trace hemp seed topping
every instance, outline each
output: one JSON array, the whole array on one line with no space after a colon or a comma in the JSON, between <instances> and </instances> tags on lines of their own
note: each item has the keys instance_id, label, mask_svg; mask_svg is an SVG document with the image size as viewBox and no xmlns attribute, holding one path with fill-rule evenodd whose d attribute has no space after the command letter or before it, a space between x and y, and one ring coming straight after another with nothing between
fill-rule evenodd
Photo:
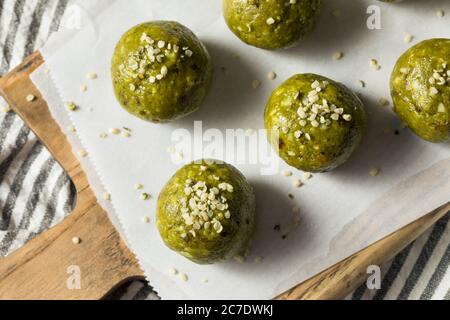
<instances>
[{"instance_id":1,"label":"hemp seed topping","mask_svg":"<svg viewBox=\"0 0 450 320\"><path fill-rule=\"evenodd\" d=\"M275 20L271 17L269 17L266 21L267 24L270 25L274 24L275 22Z\"/></svg>"},{"instance_id":2,"label":"hemp seed topping","mask_svg":"<svg viewBox=\"0 0 450 320\"><path fill-rule=\"evenodd\" d=\"M217 233L219 234L223 231L223 227L219 219L231 219L231 212L229 211L228 202L226 195L235 191L232 185L224 182L218 184L217 187L208 187L204 181L199 181L195 182L190 179L185 180L184 192L185 196L181 200L181 207L180 212L184 220L185 224L188 228L188 232L194 237L196 236L196 231L202 229L207 230L211 228Z\"/></svg>"},{"instance_id":3,"label":"hemp seed topping","mask_svg":"<svg viewBox=\"0 0 450 320\"><path fill-rule=\"evenodd\" d=\"M328 100L320 96L326 89L329 84L328 80L320 82L316 80L311 85L311 91L299 99L301 93L297 93L296 96L299 106L297 110L297 120L301 127L306 127L308 124L315 128L327 129L331 126L333 122L337 122L341 119L348 122L352 121L352 116L349 114L344 114L345 110L333 104L329 104ZM288 134L293 123L283 116L279 117L280 126L272 128L276 130L281 127L281 132ZM312 140L310 133L299 130L292 132L294 138L299 139L303 137L308 141Z\"/></svg>"},{"instance_id":4,"label":"hemp seed topping","mask_svg":"<svg viewBox=\"0 0 450 320\"><path fill-rule=\"evenodd\" d=\"M179 45L173 43L169 43L163 40L157 40L153 39L144 32L141 36L140 41L140 47L128 56L128 60L120 65L119 69L122 74L129 79L135 80L129 85L130 90L137 93L141 93L144 89L143 82L146 81L151 84L155 84L158 82L163 80L170 72L170 67L167 63L175 59L183 59L192 57L194 53L190 48L185 46L180 49Z\"/></svg>"}]
</instances>

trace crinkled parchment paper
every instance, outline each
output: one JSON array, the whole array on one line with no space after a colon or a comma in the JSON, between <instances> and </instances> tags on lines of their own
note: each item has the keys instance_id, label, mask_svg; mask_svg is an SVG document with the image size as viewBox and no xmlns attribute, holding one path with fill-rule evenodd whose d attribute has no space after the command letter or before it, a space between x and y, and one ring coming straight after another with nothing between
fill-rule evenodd
<instances>
[{"instance_id":1,"label":"crinkled parchment paper","mask_svg":"<svg viewBox=\"0 0 450 320\"><path fill-rule=\"evenodd\" d=\"M90 156L82 161L98 196L106 191L112 194L112 207L108 209L140 262L150 282L162 298L221 299L267 299L275 296L447 202L450 198L450 150L448 144L437 145L424 142L401 127L389 107L382 107L377 103L381 97L389 98L389 76L397 57L412 44L404 43L405 32L414 35L414 42L433 37L450 37L450 17L437 18L436 9L450 9L447 1L413 1L392 5L371 1L327 1L315 32L297 48L276 52L260 50L243 44L227 29L221 15L220 0L203 0L118 0L114 1L78 1L82 14L81 30L66 30L54 35L42 52L60 98L51 97L47 75L41 70L32 78L48 100L55 118L65 127L70 121L77 129L78 137L71 137L75 148L85 148ZM244 264L234 261L208 266L198 266L167 249L163 244L155 227L154 213L157 195L164 184L181 164L175 164L167 148L174 145L171 136L175 129L193 130L195 120L202 120L203 129L251 128L260 130L263 126L263 110L271 91L285 79L296 73L317 72L341 82L361 94L369 115L369 132L362 145L347 164L330 173L316 175L299 189L292 188L292 179L302 178L302 173L294 170L294 177L259 174L264 164L236 164L254 186L257 195L258 217L257 228L250 256ZM134 118L120 108L113 95L109 71L111 57L115 44L125 30L141 22L154 19L177 20L195 31L210 51L215 67L215 75L211 93L199 112L174 123L162 125L150 124ZM381 7L382 30L370 30L366 27L367 9L371 3ZM98 135L113 127L132 129L132 137L112 136L101 140ZM142 183L153 198L148 201L140 201L140 193L133 188L135 183ZM301 208L301 225L291 229L293 206ZM73 101L80 105L80 111L68 113L60 101ZM189 281L183 282L169 272L173 267L188 275ZM382 70L374 71L369 64L370 58L377 58ZM373 166L382 169L377 177L371 177L368 172ZM267 79L267 72L274 70L279 76L274 82ZM98 80L86 80L87 72L98 72ZM337 61L332 59L333 53L344 52L344 59ZM254 79L262 80L262 86L255 90L251 86ZM186 161L197 156L184 149ZM342 15L336 18L330 13L338 7ZM79 89L82 84L88 85L88 91L82 94ZM144 216L151 216L151 223L145 224L142 220ZM365 80L366 88L359 86L357 80ZM260 264L254 261L255 256L264 257ZM296 197L293 201L287 198L289 191ZM273 229L278 224L282 227L279 233ZM290 169L281 163L280 171Z\"/></svg>"}]
</instances>

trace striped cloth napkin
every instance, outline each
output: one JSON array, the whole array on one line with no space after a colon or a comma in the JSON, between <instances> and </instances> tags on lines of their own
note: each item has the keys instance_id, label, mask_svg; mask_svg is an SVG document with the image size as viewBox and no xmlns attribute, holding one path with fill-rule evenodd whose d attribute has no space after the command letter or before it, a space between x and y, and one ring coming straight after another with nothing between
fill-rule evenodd
<instances>
[{"instance_id":1,"label":"striped cloth napkin","mask_svg":"<svg viewBox=\"0 0 450 320\"><path fill-rule=\"evenodd\" d=\"M40 233L61 221L72 209L75 191L68 177L48 152L18 117L12 112L8 112L6 104L0 100L0 259L6 256ZM450 299L450 234L449 213L422 236L399 254L391 261L381 266L382 282L380 290L368 290L364 284L346 299ZM36 49L42 46L50 34L58 29L65 11L70 9L70 0L0 0L0 75L5 74ZM149 285L141 282L134 282L123 287L111 295L111 299L159 299Z\"/></svg>"}]
</instances>

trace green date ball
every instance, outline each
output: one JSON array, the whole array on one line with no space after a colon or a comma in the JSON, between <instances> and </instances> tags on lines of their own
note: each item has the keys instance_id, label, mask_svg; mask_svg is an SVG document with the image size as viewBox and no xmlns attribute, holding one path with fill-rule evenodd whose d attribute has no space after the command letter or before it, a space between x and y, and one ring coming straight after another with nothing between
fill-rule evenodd
<instances>
[{"instance_id":1,"label":"green date ball","mask_svg":"<svg viewBox=\"0 0 450 320\"><path fill-rule=\"evenodd\" d=\"M417 135L425 140L436 143L449 141L450 135L450 39L430 39L419 43L408 50L398 59L391 76L391 93L394 105L394 110L401 120Z\"/></svg>"},{"instance_id":2,"label":"green date ball","mask_svg":"<svg viewBox=\"0 0 450 320\"><path fill-rule=\"evenodd\" d=\"M244 255L247 250L255 225L255 196L252 188L242 174L234 167L226 163L213 160L204 160L194 162L181 168L167 183L159 195L157 206L156 221L159 232L166 245L171 249L198 264L210 264L236 256Z\"/></svg>"},{"instance_id":3,"label":"green date ball","mask_svg":"<svg viewBox=\"0 0 450 320\"><path fill-rule=\"evenodd\" d=\"M274 50L291 46L312 32L315 25L316 19L321 7L321 0L223 0L223 11L225 20L228 26L233 33L244 42L253 46L265 49Z\"/></svg>"},{"instance_id":4,"label":"green date ball","mask_svg":"<svg viewBox=\"0 0 450 320\"><path fill-rule=\"evenodd\" d=\"M126 32L117 44L112 58L111 73L114 91L117 99L123 108L132 114L144 120L156 123L170 122L185 116L197 110L207 94L212 76L212 67L210 57L206 49L194 33L184 26L176 22L164 21L152 21L135 26Z\"/></svg>"},{"instance_id":5,"label":"green date ball","mask_svg":"<svg viewBox=\"0 0 450 320\"><path fill-rule=\"evenodd\" d=\"M329 171L344 163L351 155L359 145L366 130L366 116L363 105L359 97L343 85L320 75L312 74L298 74L285 81L282 85L275 89L268 102L265 112L265 125L270 143L284 161L291 166L307 172L320 172Z\"/></svg>"}]
</instances>

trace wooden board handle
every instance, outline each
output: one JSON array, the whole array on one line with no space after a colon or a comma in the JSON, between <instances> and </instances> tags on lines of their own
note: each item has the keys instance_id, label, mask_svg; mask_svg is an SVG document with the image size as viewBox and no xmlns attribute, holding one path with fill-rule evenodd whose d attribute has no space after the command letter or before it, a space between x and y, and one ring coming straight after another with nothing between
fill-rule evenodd
<instances>
[{"instance_id":1,"label":"wooden board handle","mask_svg":"<svg viewBox=\"0 0 450 320\"><path fill-rule=\"evenodd\" d=\"M55 227L32 240L25 246L0 261L0 299L101 299L113 289L125 281L136 278L142 278L142 273L134 256L128 249L111 223L106 213L99 205L90 187L87 179L65 136L50 114L47 104L29 79L30 74L44 62L40 53L35 53L24 61L24 63L0 80L0 92L14 110L33 131L66 171L72 180L77 190L77 198L76 207L69 217ZM26 98L31 93L38 98L32 102L28 102ZM72 237L80 237L81 243L77 245L72 242ZM80 289L76 284L80 275Z\"/></svg>"}]
</instances>

